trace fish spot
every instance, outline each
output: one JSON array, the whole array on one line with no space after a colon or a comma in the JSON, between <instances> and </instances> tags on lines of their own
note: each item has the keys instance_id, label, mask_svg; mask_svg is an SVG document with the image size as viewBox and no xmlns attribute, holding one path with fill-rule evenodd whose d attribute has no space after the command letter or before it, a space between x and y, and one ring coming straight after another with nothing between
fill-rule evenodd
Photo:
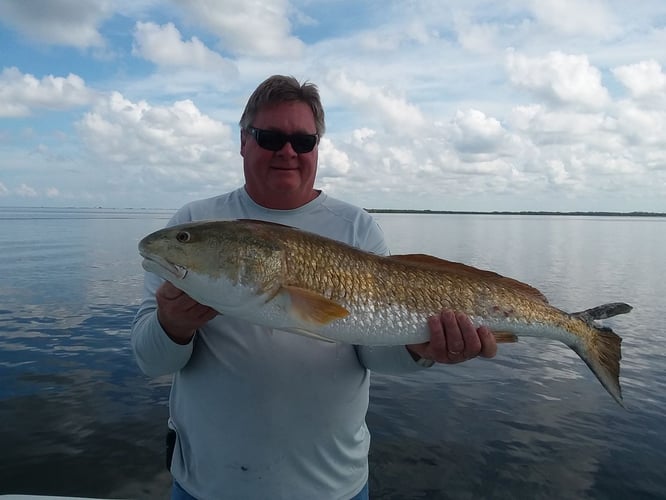
<instances>
[{"instance_id":1,"label":"fish spot","mask_svg":"<svg viewBox=\"0 0 666 500\"><path fill-rule=\"evenodd\" d=\"M242 466L240 467L242 471L248 471L248 467L246 466Z\"/></svg>"}]
</instances>

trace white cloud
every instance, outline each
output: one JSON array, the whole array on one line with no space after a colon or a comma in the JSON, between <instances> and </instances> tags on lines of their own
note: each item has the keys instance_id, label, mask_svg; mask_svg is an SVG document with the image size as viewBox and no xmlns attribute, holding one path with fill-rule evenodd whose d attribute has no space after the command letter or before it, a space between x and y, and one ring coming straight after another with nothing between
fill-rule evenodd
<instances>
[{"instance_id":1,"label":"white cloud","mask_svg":"<svg viewBox=\"0 0 666 500\"><path fill-rule=\"evenodd\" d=\"M15 191L20 197L35 198L38 194L36 190L32 187L27 185L28 184L21 184Z\"/></svg>"},{"instance_id":2,"label":"white cloud","mask_svg":"<svg viewBox=\"0 0 666 500\"><path fill-rule=\"evenodd\" d=\"M485 153L497 150L507 138L507 134L499 121L495 118L486 116L484 113L478 110L471 109L466 111L458 111L453 120L452 127L453 135L452 140L458 150L465 153Z\"/></svg>"},{"instance_id":3,"label":"white cloud","mask_svg":"<svg viewBox=\"0 0 666 500\"><path fill-rule=\"evenodd\" d=\"M509 118L509 122L514 129L528 136L537 144L563 144L592 141L594 136L600 134L605 135L606 131L611 133L615 122L603 113L587 113L568 110L553 110L541 105L530 105L528 106L518 106L513 109Z\"/></svg>"},{"instance_id":4,"label":"white cloud","mask_svg":"<svg viewBox=\"0 0 666 500\"><path fill-rule=\"evenodd\" d=\"M351 166L351 161L347 153L336 148L332 141L325 137L320 140L319 149L319 161L318 174L322 177L339 177L349 173Z\"/></svg>"},{"instance_id":5,"label":"white cloud","mask_svg":"<svg viewBox=\"0 0 666 500\"><path fill-rule=\"evenodd\" d=\"M628 144L641 148L652 147L660 148L666 151L666 110L652 109L646 109L633 103L625 100L617 105L617 129L627 140Z\"/></svg>"},{"instance_id":6,"label":"white cloud","mask_svg":"<svg viewBox=\"0 0 666 500\"><path fill-rule=\"evenodd\" d=\"M571 55L556 51L550 52L546 57L528 57L511 50L507 52L506 65L510 80L515 85L530 91L556 105L568 104L597 109L606 105L611 101L607 90L602 84L600 71L589 63L587 56L583 55Z\"/></svg>"},{"instance_id":7,"label":"white cloud","mask_svg":"<svg viewBox=\"0 0 666 500\"><path fill-rule=\"evenodd\" d=\"M208 189L220 190L222 186L234 187L239 184L241 171L237 147L232 141L230 127L204 114L189 100L178 101L168 106L153 106L144 101L132 102L115 91L105 100L100 102L77 123L77 129L87 149L88 162L103 174L116 191L128 193L142 205L173 207L173 193L178 193L178 200L195 190L200 195ZM148 195L151 199L160 198L160 193L170 193L158 202L146 203L137 200Z\"/></svg>"},{"instance_id":8,"label":"white cloud","mask_svg":"<svg viewBox=\"0 0 666 500\"><path fill-rule=\"evenodd\" d=\"M160 66L167 67L180 67L193 68L207 72L236 73L236 69L233 63L205 46L201 40L194 36L188 41L183 41L177 28L171 22L161 26L150 22L137 22L134 33L135 43L133 49L133 54L138 55Z\"/></svg>"},{"instance_id":9,"label":"white cloud","mask_svg":"<svg viewBox=\"0 0 666 500\"><path fill-rule=\"evenodd\" d=\"M5 0L0 3L0 21L13 27L29 38L52 44L71 46L79 48L96 47L104 45L104 41L98 29L102 21L112 15L113 4L111 0L50 0L46 1L34 0Z\"/></svg>"},{"instance_id":10,"label":"white cloud","mask_svg":"<svg viewBox=\"0 0 666 500\"><path fill-rule=\"evenodd\" d=\"M221 47L225 52L262 57L278 56L284 59L299 57L305 48L303 42L291 34L291 24L289 18L291 6L287 0L273 0L269 2L262 0L173 0L185 9L186 13L219 37Z\"/></svg>"},{"instance_id":11,"label":"white cloud","mask_svg":"<svg viewBox=\"0 0 666 500\"><path fill-rule=\"evenodd\" d=\"M388 52L395 51L402 48L412 48L414 44L419 45L426 45L436 40L439 36L436 30L430 28L426 21L412 18L411 20L402 20L398 25L386 25L376 29L368 30L358 35L358 40L359 48L373 52Z\"/></svg>"},{"instance_id":12,"label":"white cloud","mask_svg":"<svg viewBox=\"0 0 666 500\"><path fill-rule=\"evenodd\" d=\"M0 117L11 117L28 116L36 109L63 110L89 104L94 96L94 92L87 88L84 81L78 75L70 74L65 78L51 75L46 76L39 80L31 74L22 74L17 67L4 68L0 76Z\"/></svg>"},{"instance_id":13,"label":"white cloud","mask_svg":"<svg viewBox=\"0 0 666 500\"><path fill-rule=\"evenodd\" d=\"M620 29L620 23L604 0L529 0L529 6L539 24L550 27L564 35L577 35L587 37L596 37L609 38L617 34Z\"/></svg>"},{"instance_id":14,"label":"white cloud","mask_svg":"<svg viewBox=\"0 0 666 500\"><path fill-rule=\"evenodd\" d=\"M78 128L89 149L103 159L108 161L138 165L161 165L170 170L176 171L186 165L213 163L224 160L227 156L231 144L229 127L205 115L189 100L179 101L169 106L151 106L146 101L132 102L115 91L109 98L99 103L94 110L87 113L78 124Z\"/></svg>"},{"instance_id":15,"label":"white cloud","mask_svg":"<svg viewBox=\"0 0 666 500\"><path fill-rule=\"evenodd\" d=\"M60 8L62 15L33 15L18 1L0 2L0 23L32 35L30 43L0 27L0 35L9 42L6 66L0 75L0 117L11 118L0 132L1 195L3 203L22 203L18 193L37 195L24 202L176 207L190 199L218 193L243 183L236 123L246 99L256 84L272 73L292 74L319 84L327 111L327 134L320 144L319 188L364 206L470 209L614 209L621 196L603 201L606 192L626 193L638 210L649 199L650 209L666 210L666 98L663 50L666 32L658 23L657 0L625 4L592 0L517 0L503 4L474 0L372 3L211 0L132 0L80 2L56 0L43 9ZM102 46L115 56L113 64L103 63L89 51L70 49ZM34 41L49 18L41 41L70 47L44 47ZM68 113L36 113L44 108ZM58 24L72 32L61 34Z\"/></svg>"},{"instance_id":16,"label":"white cloud","mask_svg":"<svg viewBox=\"0 0 666 500\"><path fill-rule=\"evenodd\" d=\"M454 16L454 23L457 36L458 42L465 50L478 53L490 53L498 50L498 38L501 26L497 23L475 21L470 14L462 11L457 11Z\"/></svg>"},{"instance_id":17,"label":"white cloud","mask_svg":"<svg viewBox=\"0 0 666 500\"><path fill-rule=\"evenodd\" d=\"M402 134L413 135L419 134L426 121L422 113L418 107L409 103L404 97L394 94L391 90L375 87L367 84L360 80L350 80L345 73L333 72L326 76L326 83L354 105L358 105L365 111L369 113L379 120L384 127L391 130L400 130Z\"/></svg>"},{"instance_id":18,"label":"white cloud","mask_svg":"<svg viewBox=\"0 0 666 500\"><path fill-rule=\"evenodd\" d=\"M666 75L663 71L661 65L656 60L648 60L637 63L618 67L613 69L613 73L618 80L630 91L631 95L638 98L654 96L666 97Z\"/></svg>"}]
</instances>

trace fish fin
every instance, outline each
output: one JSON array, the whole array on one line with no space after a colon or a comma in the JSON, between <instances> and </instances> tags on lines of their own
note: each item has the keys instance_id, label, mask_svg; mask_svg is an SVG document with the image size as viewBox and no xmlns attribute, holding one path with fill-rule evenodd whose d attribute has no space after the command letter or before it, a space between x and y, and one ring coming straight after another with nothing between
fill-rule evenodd
<instances>
[{"instance_id":1,"label":"fish fin","mask_svg":"<svg viewBox=\"0 0 666 500\"><path fill-rule=\"evenodd\" d=\"M511 278L505 277L495 272L479 269L472 266L457 262L445 260L431 255L423 254L404 254L402 255L393 255L387 256L387 258L409 264L419 265L436 269L464 276L479 278L489 281L494 281L521 291L530 296L545 303L549 301L542 292L530 285Z\"/></svg>"},{"instance_id":2,"label":"fish fin","mask_svg":"<svg viewBox=\"0 0 666 500\"><path fill-rule=\"evenodd\" d=\"M314 339L330 343L335 343L335 341L319 334L317 334L301 328L290 328L285 331L303 336Z\"/></svg>"},{"instance_id":3,"label":"fish fin","mask_svg":"<svg viewBox=\"0 0 666 500\"><path fill-rule=\"evenodd\" d=\"M629 313L633 308L628 304L620 302L612 303L605 304L582 311L570 314L572 316L579 317L589 322L590 321L609 318L621 314Z\"/></svg>"},{"instance_id":4,"label":"fish fin","mask_svg":"<svg viewBox=\"0 0 666 500\"><path fill-rule=\"evenodd\" d=\"M245 219L236 219L236 221L246 223L253 224L257 226L263 226L267 228L276 227L280 227L284 228L295 229L293 226L267 221L260 220L256 219L249 219L243 218Z\"/></svg>"},{"instance_id":5,"label":"fish fin","mask_svg":"<svg viewBox=\"0 0 666 500\"><path fill-rule=\"evenodd\" d=\"M497 343L513 343L518 342L518 338L515 334L511 332L499 331L492 331L493 334Z\"/></svg>"},{"instance_id":6,"label":"fish fin","mask_svg":"<svg viewBox=\"0 0 666 500\"><path fill-rule=\"evenodd\" d=\"M282 286L280 293L286 293L289 297L289 309L292 314L301 321L314 326L323 326L328 324L335 320L343 318L349 315L349 311L344 307L320 294L307 289L293 286Z\"/></svg>"},{"instance_id":7,"label":"fish fin","mask_svg":"<svg viewBox=\"0 0 666 500\"><path fill-rule=\"evenodd\" d=\"M592 325L596 332L593 336L590 347L570 346L581 358L588 366L606 389L621 406L624 407L619 380L621 353L621 343L622 339L609 328Z\"/></svg>"}]
</instances>

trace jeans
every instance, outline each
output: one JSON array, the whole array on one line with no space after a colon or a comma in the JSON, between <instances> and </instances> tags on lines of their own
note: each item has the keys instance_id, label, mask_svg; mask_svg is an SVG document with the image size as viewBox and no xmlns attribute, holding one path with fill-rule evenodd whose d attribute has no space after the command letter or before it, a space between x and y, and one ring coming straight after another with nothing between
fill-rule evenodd
<instances>
[{"instance_id":1,"label":"jeans","mask_svg":"<svg viewBox=\"0 0 666 500\"><path fill-rule=\"evenodd\" d=\"M171 496L171 500L197 500L190 495L174 480L173 485ZM369 500L369 487L367 482L362 490L350 500Z\"/></svg>"}]
</instances>

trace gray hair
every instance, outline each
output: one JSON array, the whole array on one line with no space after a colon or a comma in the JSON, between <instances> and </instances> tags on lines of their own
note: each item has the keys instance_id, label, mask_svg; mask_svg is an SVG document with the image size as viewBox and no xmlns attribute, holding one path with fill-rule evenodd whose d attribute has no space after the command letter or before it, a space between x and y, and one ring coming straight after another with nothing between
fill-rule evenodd
<instances>
[{"instance_id":1,"label":"gray hair","mask_svg":"<svg viewBox=\"0 0 666 500\"><path fill-rule=\"evenodd\" d=\"M243 130L252 125L257 114L262 108L289 101L300 101L310 106L314 117L317 134L321 137L325 131L325 116L318 89L316 85L307 81L301 84L293 76L273 75L262 82L251 95L242 114L239 124Z\"/></svg>"}]
</instances>

